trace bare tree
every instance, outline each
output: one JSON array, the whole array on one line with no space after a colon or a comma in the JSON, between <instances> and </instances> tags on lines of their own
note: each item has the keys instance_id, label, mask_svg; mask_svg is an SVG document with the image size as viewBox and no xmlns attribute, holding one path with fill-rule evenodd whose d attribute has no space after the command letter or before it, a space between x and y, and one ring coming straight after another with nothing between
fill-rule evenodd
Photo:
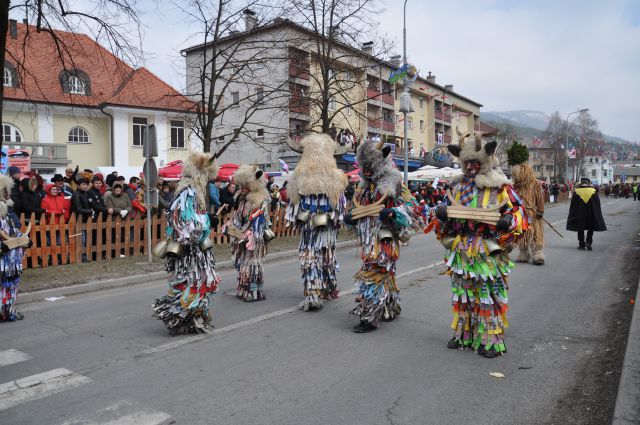
<instances>
[{"instance_id":1,"label":"bare tree","mask_svg":"<svg viewBox=\"0 0 640 425\"><path fill-rule=\"evenodd\" d=\"M66 70L74 69L72 52L64 39L58 37L54 30L60 29L72 32L90 33L98 43L104 45L116 55L134 65L141 57L140 39L141 41L139 12L135 7L135 0L97 0L92 3L76 2L73 6L66 0L3 0L0 7L0 48L2 56L0 60L0 71L4 76L5 62L9 58L15 65L15 72L29 72L19 58L7 51L7 34L10 24L9 15L21 16L28 22L34 23L33 28L38 32L44 32L49 34L55 47L56 53ZM4 87L0 85L0 105L4 100ZM31 25L29 25L23 43L28 42ZM4 138L0 136L0 150ZM2 121L2 111L0 107L0 124Z\"/></svg>"},{"instance_id":2,"label":"bare tree","mask_svg":"<svg viewBox=\"0 0 640 425\"><path fill-rule=\"evenodd\" d=\"M272 144L281 143L288 129L262 122L264 134L256 134L251 130L256 118L268 115L272 118L282 113L288 106L288 78L276 78L272 67L287 60L286 36L269 32L257 31L279 11L276 1L267 6L256 0L241 1L229 0L194 0L187 3L179 2L178 6L200 30L190 38L198 37L202 44L186 49L187 65L187 96L196 102L196 114L192 122L194 133L201 143L205 153L215 149L217 157L243 137L266 149Z\"/></svg>"},{"instance_id":3,"label":"bare tree","mask_svg":"<svg viewBox=\"0 0 640 425\"><path fill-rule=\"evenodd\" d=\"M602 133L600 132L597 120L594 119L588 111L579 114L574 123L570 126L571 130L574 134L577 141L576 152L577 169L582 173L584 173L584 165L585 157L588 156L595 155L596 148L603 139Z\"/></svg>"},{"instance_id":4,"label":"bare tree","mask_svg":"<svg viewBox=\"0 0 640 425\"><path fill-rule=\"evenodd\" d=\"M567 132L566 120L563 119L558 111L555 111L550 117L547 127L544 132L543 137L548 140L553 148L554 154L554 177L556 178L560 177L562 181L566 180L565 175L565 169L564 165L566 160L567 151L568 147L566 145L566 130ZM560 176L558 176L557 170L563 170Z\"/></svg>"},{"instance_id":5,"label":"bare tree","mask_svg":"<svg viewBox=\"0 0 640 425\"><path fill-rule=\"evenodd\" d=\"M312 83L308 93L300 101L306 102L315 113L312 117L310 128L317 128L325 133L329 132L333 121L339 117L347 118L350 113L354 113L360 118L366 119L365 106L367 101L392 92L392 86L384 81L378 91L367 90L368 84L367 77L369 69L377 64L370 57L389 53L392 45L376 35L374 19L381 11L377 0L288 0L289 18L310 31L312 36L300 40L299 47L301 52L311 52L308 73ZM364 43L366 52L360 50ZM377 43L369 42L376 39Z\"/></svg>"}]
</instances>

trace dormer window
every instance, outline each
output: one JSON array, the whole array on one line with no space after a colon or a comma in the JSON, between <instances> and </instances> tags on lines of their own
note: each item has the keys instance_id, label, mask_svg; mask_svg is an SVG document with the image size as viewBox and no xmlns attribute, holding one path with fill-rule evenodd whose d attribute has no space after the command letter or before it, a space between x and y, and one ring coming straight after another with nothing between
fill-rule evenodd
<instances>
[{"instance_id":1,"label":"dormer window","mask_svg":"<svg viewBox=\"0 0 640 425\"><path fill-rule=\"evenodd\" d=\"M87 96L91 95L90 84L90 80L87 74L80 70L75 70L63 71L60 76L60 80L64 93Z\"/></svg>"},{"instance_id":2,"label":"dormer window","mask_svg":"<svg viewBox=\"0 0 640 425\"><path fill-rule=\"evenodd\" d=\"M3 87L10 87L17 88L19 85L18 76L16 72L15 67L10 63L5 61L5 64L3 76Z\"/></svg>"}]
</instances>

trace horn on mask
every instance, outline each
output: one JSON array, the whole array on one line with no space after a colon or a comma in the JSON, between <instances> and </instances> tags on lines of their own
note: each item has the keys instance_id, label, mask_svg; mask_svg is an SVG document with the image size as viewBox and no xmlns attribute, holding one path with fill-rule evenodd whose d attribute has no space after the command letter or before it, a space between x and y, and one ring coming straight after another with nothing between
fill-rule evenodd
<instances>
[{"instance_id":1,"label":"horn on mask","mask_svg":"<svg viewBox=\"0 0 640 425\"><path fill-rule=\"evenodd\" d=\"M383 149L385 143L384 142L381 138L380 140L376 145L376 149L378 150L382 150L382 147Z\"/></svg>"}]
</instances>

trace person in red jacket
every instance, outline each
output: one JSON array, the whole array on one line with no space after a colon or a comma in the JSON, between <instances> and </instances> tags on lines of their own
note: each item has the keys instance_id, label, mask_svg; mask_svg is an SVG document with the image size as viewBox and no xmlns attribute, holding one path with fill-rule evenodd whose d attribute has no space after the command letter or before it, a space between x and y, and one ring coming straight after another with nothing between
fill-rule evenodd
<instances>
[{"instance_id":1,"label":"person in red jacket","mask_svg":"<svg viewBox=\"0 0 640 425\"><path fill-rule=\"evenodd\" d=\"M139 215L140 219L144 219L146 216L147 210L144 204L144 193L142 190L138 190L135 194L135 198L132 202L133 212L132 217L134 218Z\"/></svg>"},{"instance_id":2,"label":"person in red jacket","mask_svg":"<svg viewBox=\"0 0 640 425\"><path fill-rule=\"evenodd\" d=\"M70 216L70 201L64 197L57 185L51 184L46 186L46 194L41 203L41 208L46 212L46 221L48 224L52 222L53 217L53 224L66 223Z\"/></svg>"}]
</instances>

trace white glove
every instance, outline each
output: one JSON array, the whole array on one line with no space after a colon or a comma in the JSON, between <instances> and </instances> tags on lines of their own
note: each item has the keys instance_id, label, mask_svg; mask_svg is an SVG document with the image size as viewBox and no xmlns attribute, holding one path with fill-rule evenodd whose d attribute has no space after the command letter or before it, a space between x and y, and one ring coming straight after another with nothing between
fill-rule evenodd
<instances>
[{"instance_id":1,"label":"white glove","mask_svg":"<svg viewBox=\"0 0 640 425\"><path fill-rule=\"evenodd\" d=\"M123 210L120 211L120 214L122 218L126 217L126 216L128 212L128 211L123 209Z\"/></svg>"}]
</instances>

